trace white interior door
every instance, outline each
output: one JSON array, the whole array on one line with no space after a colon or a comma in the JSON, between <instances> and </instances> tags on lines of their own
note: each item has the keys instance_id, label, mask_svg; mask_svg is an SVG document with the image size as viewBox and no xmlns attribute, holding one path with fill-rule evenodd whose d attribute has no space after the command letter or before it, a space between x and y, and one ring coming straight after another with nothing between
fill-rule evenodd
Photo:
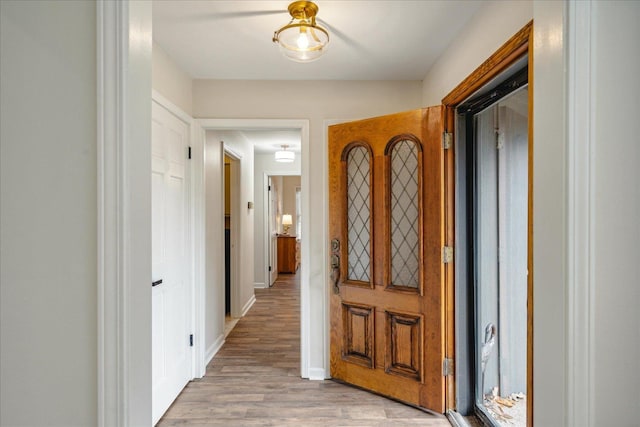
<instances>
[{"instance_id":1,"label":"white interior door","mask_svg":"<svg viewBox=\"0 0 640 427\"><path fill-rule=\"evenodd\" d=\"M154 426L177 396L191 377L190 327L188 319L190 295L189 278L187 267L188 249L186 162L188 145L189 129L187 124L153 101L152 110L152 314L152 414Z\"/></svg>"}]
</instances>

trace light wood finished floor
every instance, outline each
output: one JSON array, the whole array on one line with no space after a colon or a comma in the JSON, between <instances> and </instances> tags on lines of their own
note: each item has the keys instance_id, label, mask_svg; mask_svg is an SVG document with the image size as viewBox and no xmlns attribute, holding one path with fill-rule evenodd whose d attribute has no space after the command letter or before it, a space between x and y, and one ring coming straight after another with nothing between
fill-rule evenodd
<instances>
[{"instance_id":1,"label":"light wood finished floor","mask_svg":"<svg viewBox=\"0 0 640 427\"><path fill-rule=\"evenodd\" d=\"M224 345L208 366L204 378L190 382L160 421L158 426L281 426L451 426L444 416L432 415L364 391L331 381L311 381L300 378L300 326L299 273L295 275L281 275L271 289L256 289L257 301L245 317L240 320L228 336Z\"/></svg>"}]
</instances>

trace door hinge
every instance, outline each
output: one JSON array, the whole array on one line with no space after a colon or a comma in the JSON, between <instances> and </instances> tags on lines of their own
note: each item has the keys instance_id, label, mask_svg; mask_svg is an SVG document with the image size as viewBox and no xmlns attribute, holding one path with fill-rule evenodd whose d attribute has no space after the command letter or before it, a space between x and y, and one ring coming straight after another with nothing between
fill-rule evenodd
<instances>
[{"instance_id":1,"label":"door hinge","mask_svg":"<svg viewBox=\"0 0 640 427\"><path fill-rule=\"evenodd\" d=\"M272 186L268 185L268 191L271 191L271 187Z\"/></svg>"},{"instance_id":2,"label":"door hinge","mask_svg":"<svg viewBox=\"0 0 640 427\"><path fill-rule=\"evenodd\" d=\"M454 252L453 247L449 246L444 246L442 249L442 262L446 264L447 263L449 263L453 262L453 258Z\"/></svg>"},{"instance_id":3,"label":"door hinge","mask_svg":"<svg viewBox=\"0 0 640 427\"><path fill-rule=\"evenodd\" d=\"M450 376L454 375L454 360L451 358L444 358L443 361L443 376Z\"/></svg>"},{"instance_id":4,"label":"door hinge","mask_svg":"<svg viewBox=\"0 0 640 427\"><path fill-rule=\"evenodd\" d=\"M496 149L498 150L502 150L500 149L504 148L505 142L505 136L503 131L496 130Z\"/></svg>"},{"instance_id":5,"label":"door hinge","mask_svg":"<svg viewBox=\"0 0 640 427\"><path fill-rule=\"evenodd\" d=\"M442 145L443 149L450 149L452 144L453 137L452 133L448 132L443 132L442 137Z\"/></svg>"},{"instance_id":6,"label":"door hinge","mask_svg":"<svg viewBox=\"0 0 640 427\"><path fill-rule=\"evenodd\" d=\"M272 271L272 267L270 265L268 268L269 273L270 272Z\"/></svg>"},{"instance_id":7,"label":"door hinge","mask_svg":"<svg viewBox=\"0 0 640 427\"><path fill-rule=\"evenodd\" d=\"M191 159L192 157L192 150L190 146L188 148L188 159Z\"/></svg>"},{"instance_id":8,"label":"door hinge","mask_svg":"<svg viewBox=\"0 0 640 427\"><path fill-rule=\"evenodd\" d=\"M195 335L191 334L190 333L189 340L190 347L193 347L194 343L194 336Z\"/></svg>"}]
</instances>

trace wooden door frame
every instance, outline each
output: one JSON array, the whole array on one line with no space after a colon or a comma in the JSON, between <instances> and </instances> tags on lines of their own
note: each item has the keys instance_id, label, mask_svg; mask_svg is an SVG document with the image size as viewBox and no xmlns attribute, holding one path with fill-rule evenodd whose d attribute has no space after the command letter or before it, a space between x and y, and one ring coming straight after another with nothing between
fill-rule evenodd
<instances>
[{"instance_id":1,"label":"wooden door frame","mask_svg":"<svg viewBox=\"0 0 640 427\"><path fill-rule=\"evenodd\" d=\"M444 118L445 130L453 135L453 141L455 141L456 107L528 52L528 104L529 159L528 164L528 239L527 262L528 271L527 288L527 426L533 426L533 141L533 21L530 21L448 94L441 102L445 107ZM455 145L453 142L451 148L445 151L444 164L445 212L445 238L447 246L455 247ZM455 263L448 263L445 269L445 358L455 360ZM456 385L455 376L448 376L446 380L446 401L445 406L447 410L455 410Z\"/></svg>"}]
</instances>

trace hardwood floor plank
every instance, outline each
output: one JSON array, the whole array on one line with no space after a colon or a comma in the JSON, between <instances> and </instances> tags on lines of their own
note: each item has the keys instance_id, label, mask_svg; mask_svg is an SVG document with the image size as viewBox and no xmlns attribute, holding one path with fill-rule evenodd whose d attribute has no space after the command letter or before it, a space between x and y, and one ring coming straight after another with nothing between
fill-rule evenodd
<instances>
[{"instance_id":1,"label":"hardwood floor plank","mask_svg":"<svg viewBox=\"0 0 640 427\"><path fill-rule=\"evenodd\" d=\"M204 377L190 382L158 423L159 427L186 426L233 426L322 427L386 427L405 426L450 427L445 416L433 415L365 391L332 381L313 381L300 379L300 288L298 275L280 275L271 289L256 289L256 302L247 315L239 320L226 338L226 342L208 366Z\"/></svg>"}]
</instances>

